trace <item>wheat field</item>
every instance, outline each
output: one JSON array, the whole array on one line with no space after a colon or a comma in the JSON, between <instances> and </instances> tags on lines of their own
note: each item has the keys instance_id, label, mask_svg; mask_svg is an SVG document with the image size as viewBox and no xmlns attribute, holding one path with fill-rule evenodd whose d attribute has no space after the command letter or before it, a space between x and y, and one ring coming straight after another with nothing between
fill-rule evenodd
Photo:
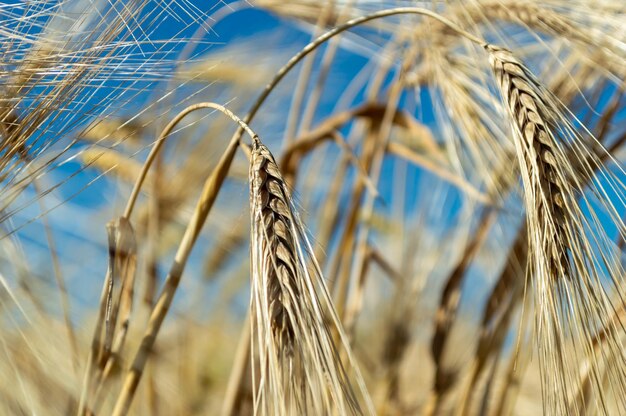
<instances>
[{"instance_id":1,"label":"wheat field","mask_svg":"<svg viewBox=\"0 0 626 416\"><path fill-rule=\"evenodd\" d=\"M626 239L626 152L626 6L619 0L276 1L20 0L0 2L0 415L425 415L626 415L626 287L623 250Z\"/></svg>"}]
</instances>

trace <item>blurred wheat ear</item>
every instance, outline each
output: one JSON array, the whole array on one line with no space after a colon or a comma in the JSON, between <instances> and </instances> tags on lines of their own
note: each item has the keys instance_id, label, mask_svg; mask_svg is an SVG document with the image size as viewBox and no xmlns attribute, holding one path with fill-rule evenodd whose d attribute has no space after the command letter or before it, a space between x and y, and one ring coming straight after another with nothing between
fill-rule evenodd
<instances>
[{"instance_id":1,"label":"blurred wheat ear","mask_svg":"<svg viewBox=\"0 0 626 416\"><path fill-rule=\"evenodd\" d=\"M335 313L322 277L301 224L295 212L292 199L272 154L256 137L252 147L249 176L251 215L251 264L252 290L251 309L254 317L252 325L257 337L253 341L253 350L260 362L260 378L255 394L255 411L260 414L275 415L308 414L361 414L365 411L373 413L368 395ZM348 365L357 381L360 397L356 394L341 356L341 348L348 357ZM330 328L340 333L341 346L336 344Z\"/></svg>"}]
</instances>

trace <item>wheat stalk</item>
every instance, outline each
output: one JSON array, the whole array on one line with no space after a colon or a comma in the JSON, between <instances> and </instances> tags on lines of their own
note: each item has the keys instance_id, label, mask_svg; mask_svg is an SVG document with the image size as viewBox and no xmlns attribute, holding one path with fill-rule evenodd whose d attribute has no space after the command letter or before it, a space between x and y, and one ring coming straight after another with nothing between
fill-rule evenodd
<instances>
[{"instance_id":1,"label":"wheat stalk","mask_svg":"<svg viewBox=\"0 0 626 416\"><path fill-rule=\"evenodd\" d=\"M239 139L232 139L212 173L206 180L203 189L176 253L174 260L157 301L154 306L140 346L134 357L131 368L127 371L122 389L118 397L112 414L118 416L127 415L157 335L168 312L181 279L186 263L209 213L222 186L239 145ZM129 219L132 213L139 193L152 163L156 157L165 140L180 121L187 115L194 111L207 108L217 110L228 116L252 137L256 136L246 124L229 110L219 104L211 103L199 103L188 107L179 113L165 128L149 154L143 168L138 177L124 212L123 219Z\"/></svg>"}]
</instances>

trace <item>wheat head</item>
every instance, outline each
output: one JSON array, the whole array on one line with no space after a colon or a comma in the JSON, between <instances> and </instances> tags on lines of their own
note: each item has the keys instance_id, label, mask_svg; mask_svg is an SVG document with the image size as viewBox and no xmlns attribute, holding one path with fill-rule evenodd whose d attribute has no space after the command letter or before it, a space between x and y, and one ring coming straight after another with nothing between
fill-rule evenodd
<instances>
[{"instance_id":1,"label":"wheat head","mask_svg":"<svg viewBox=\"0 0 626 416\"><path fill-rule=\"evenodd\" d=\"M492 45L485 45L501 95L509 113L523 185L529 240L529 260L527 272L535 303L535 323L544 398L544 411L548 414L579 414L582 410L570 401L582 387L577 365L586 357L590 357L594 400L591 406L601 413L608 414L608 397L612 393L623 409L623 393L626 388L626 366L622 364L608 370L611 389L604 389L601 372L602 360L622 356L622 347L615 324L608 332L611 340L603 357L594 355L592 332L609 321L615 308L603 283L612 280L619 299L622 299L618 280L623 276L623 269L612 255L608 239L585 193L587 187L596 195L607 195L600 185L593 181L594 171L600 167L582 137L574 132L564 110L555 99L511 52ZM605 200L608 210L612 211L611 203ZM617 181L609 182L616 187L620 186ZM616 219L622 229L621 220Z\"/></svg>"},{"instance_id":2,"label":"wheat head","mask_svg":"<svg viewBox=\"0 0 626 416\"><path fill-rule=\"evenodd\" d=\"M251 239L251 267L252 289L251 310L254 317L252 324L256 336L253 340L253 350L258 357L260 372L258 385L255 392L255 413L280 415L301 414L363 414L362 402L369 403L368 396L338 320L304 231L295 211L288 188L270 151L256 138L252 147L250 167ZM347 356L352 375L359 385L361 401L357 396L340 355L340 347ZM340 334L341 346L336 344L331 333L331 328ZM307 256L311 264L307 264Z\"/></svg>"}]
</instances>

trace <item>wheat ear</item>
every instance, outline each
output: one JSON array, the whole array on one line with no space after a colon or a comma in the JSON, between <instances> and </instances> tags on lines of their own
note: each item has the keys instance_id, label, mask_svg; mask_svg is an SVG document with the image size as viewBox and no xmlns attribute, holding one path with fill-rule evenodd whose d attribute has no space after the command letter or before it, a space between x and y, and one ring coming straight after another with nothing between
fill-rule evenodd
<instances>
[{"instance_id":1,"label":"wheat ear","mask_svg":"<svg viewBox=\"0 0 626 416\"><path fill-rule=\"evenodd\" d=\"M612 280L622 299L618 281L623 275L623 270L616 258L605 231L585 193L588 188L609 213L615 210L603 187L610 186L619 191L623 185L601 169L599 174L609 185L589 180L599 166L588 145L580 135L575 133L564 109L552 94L545 89L528 69L508 51L492 45L485 45L504 102L509 112L523 185L529 240L529 255L528 272L535 304L535 326L542 380L545 414L567 414L572 410L577 413L581 409L568 409L568 400L580 387L577 365L585 357L592 357L592 382L596 400L593 407L600 413L608 414L607 399L611 392L623 409L626 386L626 364L616 365L611 370L612 392L604 391L600 374L601 360L622 356L622 348L616 325L611 325L608 334L610 345L604 358L593 357L592 331L609 319L615 309L602 283ZM624 230L620 219L614 219L619 229Z\"/></svg>"},{"instance_id":2,"label":"wheat ear","mask_svg":"<svg viewBox=\"0 0 626 416\"><path fill-rule=\"evenodd\" d=\"M309 414L363 414L363 407L360 402L364 402L372 413L370 402L361 377L335 313L322 277L294 208L290 194L274 159L268 148L256 138L253 142L250 165L251 243L251 267L252 289L251 308L253 316L253 351L259 358L260 378L255 394L255 413L276 415ZM331 335L330 324L338 331L353 374L359 385L360 397L356 395L340 356L340 352ZM312 268L307 263L307 259L312 263Z\"/></svg>"}]
</instances>

